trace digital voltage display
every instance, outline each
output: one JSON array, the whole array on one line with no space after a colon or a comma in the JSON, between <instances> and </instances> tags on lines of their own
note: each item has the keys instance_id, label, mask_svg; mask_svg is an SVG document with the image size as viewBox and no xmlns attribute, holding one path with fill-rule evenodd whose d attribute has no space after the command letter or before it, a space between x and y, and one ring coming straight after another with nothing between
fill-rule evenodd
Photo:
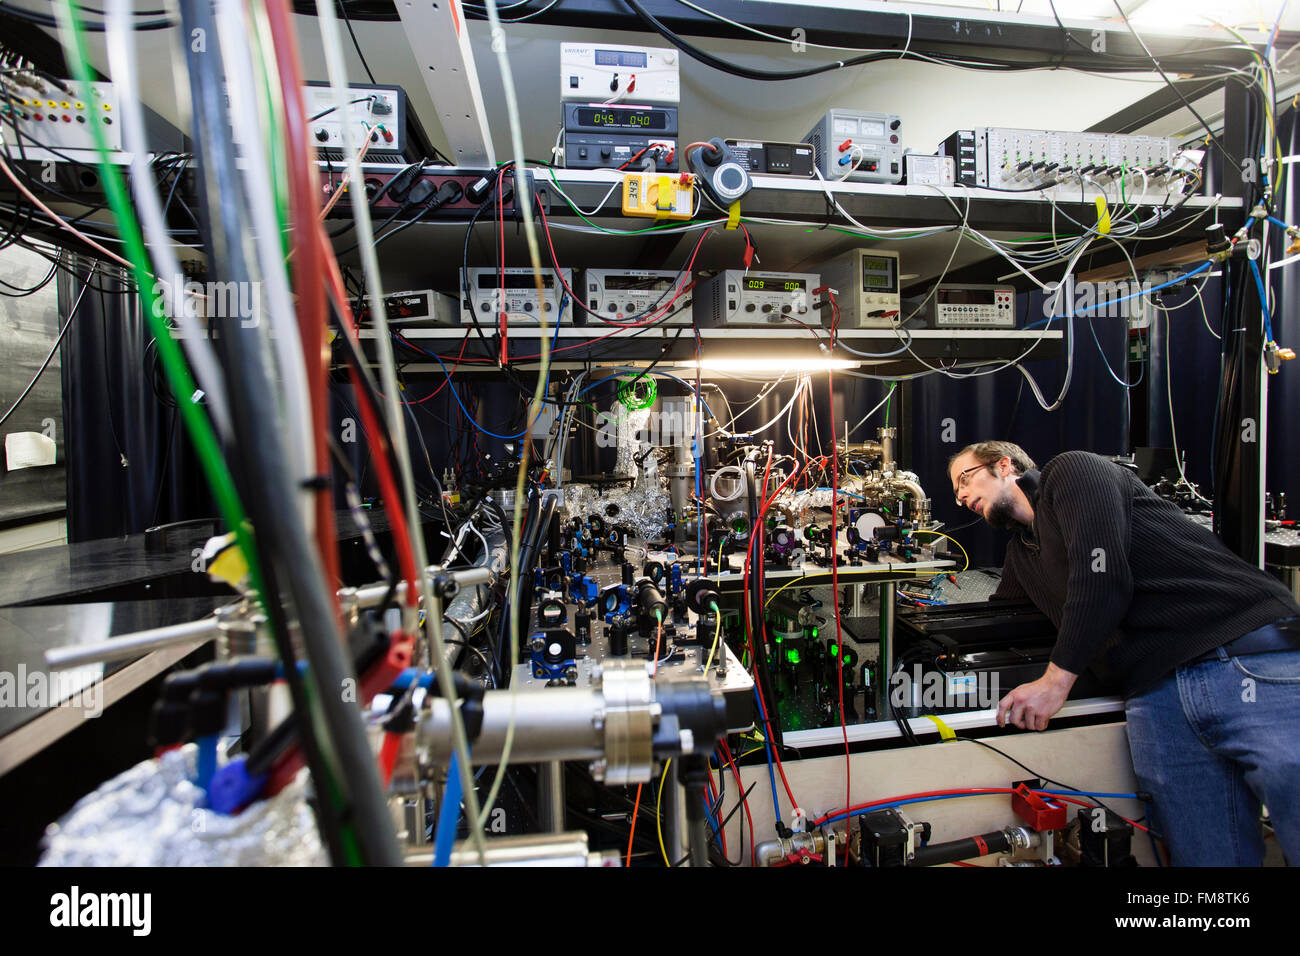
<instances>
[{"instance_id":1,"label":"digital voltage display","mask_svg":"<svg viewBox=\"0 0 1300 956\"><path fill-rule=\"evenodd\" d=\"M804 280L791 279L746 277L745 282L745 288L752 291L773 292L786 291L784 292L803 291L806 287Z\"/></svg>"},{"instance_id":2,"label":"digital voltage display","mask_svg":"<svg viewBox=\"0 0 1300 956\"><path fill-rule=\"evenodd\" d=\"M577 109L577 121L580 127L596 128L663 130L668 128L667 115L664 111L615 108L596 108L585 107Z\"/></svg>"}]
</instances>

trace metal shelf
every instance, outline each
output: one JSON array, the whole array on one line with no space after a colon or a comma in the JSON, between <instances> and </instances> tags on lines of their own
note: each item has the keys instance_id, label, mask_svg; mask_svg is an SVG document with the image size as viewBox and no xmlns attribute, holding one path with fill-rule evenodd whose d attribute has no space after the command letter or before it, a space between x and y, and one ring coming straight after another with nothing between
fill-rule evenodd
<instances>
[{"instance_id":1,"label":"metal shelf","mask_svg":"<svg viewBox=\"0 0 1300 956\"><path fill-rule=\"evenodd\" d=\"M931 363L955 364L1008 362L1016 358L1048 359L1059 355L1063 334L1058 330L925 330L912 331L911 353L867 359L837 348L832 357L858 362L858 366L878 374L899 375L926 369L918 359ZM603 326L563 326L555 340L566 351L554 354L553 366L560 369L585 367L593 363L642 363L662 358L668 362L695 359L695 339L689 327L673 326L651 328L632 339L623 334L594 343L590 349L565 348L609 334L613 330ZM806 329L730 328L700 328L701 358L780 357L799 360L829 357L819 346L829 338L824 333L815 341ZM481 355L482 347L471 326L405 329L403 335L412 342L450 357L465 337L479 349L466 355ZM891 329L840 330L839 339L863 351L893 352L903 340ZM536 362L538 340L535 329L510 327L508 337L512 354L526 357L511 364L525 369ZM441 372L436 363L417 360L405 367L408 372ZM496 373L496 365L461 365L457 373ZM362 341L375 339L373 329L361 330ZM500 353L496 338L490 333L494 356ZM485 326L485 333L496 332Z\"/></svg>"}]
</instances>

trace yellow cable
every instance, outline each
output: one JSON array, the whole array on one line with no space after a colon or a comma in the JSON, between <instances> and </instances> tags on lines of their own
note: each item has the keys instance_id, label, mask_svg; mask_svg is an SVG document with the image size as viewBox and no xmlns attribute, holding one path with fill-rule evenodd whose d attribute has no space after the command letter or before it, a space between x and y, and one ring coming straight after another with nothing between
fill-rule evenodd
<instances>
[{"instance_id":1,"label":"yellow cable","mask_svg":"<svg viewBox=\"0 0 1300 956\"><path fill-rule=\"evenodd\" d=\"M928 530L922 530L913 533L922 533L938 535L950 541L958 547L965 559L965 565L961 571L969 570L970 565L970 561L968 553L960 543L950 536L938 531Z\"/></svg>"},{"instance_id":2,"label":"yellow cable","mask_svg":"<svg viewBox=\"0 0 1300 956\"><path fill-rule=\"evenodd\" d=\"M714 612L716 621L715 628L715 634L705 668L705 674L706 680L714 658L719 642L722 613L717 604L715 602L711 605Z\"/></svg>"},{"instance_id":3,"label":"yellow cable","mask_svg":"<svg viewBox=\"0 0 1300 956\"><path fill-rule=\"evenodd\" d=\"M784 589L800 581L802 578L793 578L770 595L764 605L765 609L769 606L776 596L780 594Z\"/></svg>"},{"instance_id":4,"label":"yellow cable","mask_svg":"<svg viewBox=\"0 0 1300 956\"><path fill-rule=\"evenodd\" d=\"M665 764L661 779L658 793L656 801L656 825L661 852L666 866L671 868L672 864L669 860L664 843L661 823L660 810L663 791L666 779L671 762L671 757Z\"/></svg>"}]
</instances>

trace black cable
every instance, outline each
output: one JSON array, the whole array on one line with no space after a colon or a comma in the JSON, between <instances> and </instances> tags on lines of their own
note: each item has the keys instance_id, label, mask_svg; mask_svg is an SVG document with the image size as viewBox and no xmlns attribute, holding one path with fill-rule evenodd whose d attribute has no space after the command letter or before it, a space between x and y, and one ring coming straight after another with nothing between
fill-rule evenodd
<instances>
[{"instance_id":1,"label":"black cable","mask_svg":"<svg viewBox=\"0 0 1300 956\"><path fill-rule=\"evenodd\" d=\"M1242 167L1241 161L1235 157L1222 144L1206 121L1172 81L1136 30L1118 0L1112 0L1125 25L1166 84L1177 96L1182 103L1192 114L1205 130L1211 141L1224 157L1239 171Z\"/></svg>"},{"instance_id":2,"label":"black cable","mask_svg":"<svg viewBox=\"0 0 1300 956\"><path fill-rule=\"evenodd\" d=\"M46 27L59 28L59 23L54 16L25 9L0 0L0 14L6 14L18 19ZM169 19L142 20L133 24L133 29L146 31L168 29L176 25ZM105 24L91 21L83 21L82 28L89 32L105 32ZM99 11L89 8L83 8L77 5L82 11L104 15Z\"/></svg>"},{"instance_id":3,"label":"black cable","mask_svg":"<svg viewBox=\"0 0 1300 956\"><path fill-rule=\"evenodd\" d=\"M60 330L53 345L32 379L10 408L0 418L0 427L4 424L23 402L45 372L61 344L76 315L77 310L85 293L90 287L88 282L82 288L77 298L69 312L67 320Z\"/></svg>"},{"instance_id":4,"label":"black cable","mask_svg":"<svg viewBox=\"0 0 1300 956\"><path fill-rule=\"evenodd\" d=\"M344 827L351 829L362 863L396 866L401 861L374 757L355 705L347 703L337 689L353 678L342 651L342 638L332 602L298 507L300 493L284 459L284 437L269 410L277 407L269 380L262 332L236 323L220 340L232 399L230 408L239 439L236 458L240 485L254 527L267 589L265 606L293 697L295 713L317 796L314 802L323 835L335 862L347 861ZM184 44L196 114L193 133L203 160L200 170L205 177L205 214L212 238L210 257L215 272L237 282L250 280L239 239L245 232L230 124L218 71L219 55L213 48L200 55ZM281 574L288 585L316 693L309 693L298 667L278 584ZM217 35L211 7L205 0L180 0L184 31L202 29L215 44ZM333 760L326 760L313 715L323 716L321 731Z\"/></svg>"},{"instance_id":5,"label":"black cable","mask_svg":"<svg viewBox=\"0 0 1300 956\"><path fill-rule=\"evenodd\" d=\"M337 6L353 43L356 52L369 79L372 84L376 84L375 78L365 58L353 29L352 24L347 12L346 5L342 0L338 0Z\"/></svg>"},{"instance_id":6,"label":"black cable","mask_svg":"<svg viewBox=\"0 0 1300 956\"><path fill-rule=\"evenodd\" d=\"M1033 776L1047 783L1055 784L1061 788L1085 795L1084 791L1070 785L1054 779L1031 768L1005 752L981 740L959 734L954 735L956 740L974 743L996 753L1015 764ZM1117 817L1121 816L1096 797L1088 796L1086 797Z\"/></svg>"},{"instance_id":7,"label":"black cable","mask_svg":"<svg viewBox=\"0 0 1300 956\"><path fill-rule=\"evenodd\" d=\"M307 122L312 122L322 118L327 115L334 112L338 109L337 105L331 106L308 118ZM364 102L372 102L377 98L373 95L361 97L349 101L347 105L352 105ZM373 77L371 77L372 84L374 82Z\"/></svg>"}]
</instances>

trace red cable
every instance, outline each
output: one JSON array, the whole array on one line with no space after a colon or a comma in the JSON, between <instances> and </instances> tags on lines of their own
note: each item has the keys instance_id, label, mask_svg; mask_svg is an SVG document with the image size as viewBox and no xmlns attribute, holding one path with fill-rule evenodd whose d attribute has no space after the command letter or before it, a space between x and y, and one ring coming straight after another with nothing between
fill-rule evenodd
<instances>
[{"instance_id":1,"label":"red cable","mask_svg":"<svg viewBox=\"0 0 1300 956\"><path fill-rule=\"evenodd\" d=\"M628 847L626 858L626 865L630 868L633 842L643 784L638 783L629 836ZM654 656L652 663L650 676L653 681L657 670L657 666L660 652L663 620L660 615L658 622L656 637Z\"/></svg>"},{"instance_id":2,"label":"red cable","mask_svg":"<svg viewBox=\"0 0 1300 956\"><path fill-rule=\"evenodd\" d=\"M851 758L844 707L843 662L843 633L841 625L840 600L838 588L837 527L838 499L838 452L837 448L834 409L833 369L827 368L828 386L830 435L832 448L832 491L830 537L830 554L832 574L832 593L835 621L837 630L835 642L838 686L838 699L846 761L846 805L851 805ZM832 351L834 347L838 322L836 317L838 312L833 293L827 288L826 294L832 302L833 316L831 335Z\"/></svg>"},{"instance_id":3,"label":"red cable","mask_svg":"<svg viewBox=\"0 0 1300 956\"><path fill-rule=\"evenodd\" d=\"M412 548L410 534L395 478L389 465L388 446L357 370L349 362L349 373L364 431L372 437L372 453L385 509L392 527L392 536L402 574L407 580L407 604L414 607L418 600L418 572ZM354 349L360 354L360 347L349 302L337 262L331 251L330 255L324 257L326 272L325 278L339 315L343 332L353 344ZM317 235L322 251L328 248L329 239L322 225L317 223Z\"/></svg>"},{"instance_id":4,"label":"red cable","mask_svg":"<svg viewBox=\"0 0 1300 956\"><path fill-rule=\"evenodd\" d=\"M751 665L756 672L758 665L753 635L753 625L748 594L748 579L756 536L752 528L750 542L743 568L742 593L746 595L744 602L747 637L751 660ZM797 467L775 491L770 498L764 500L755 523L756 527L760 526L771 503L798 474ZM785 774L778 747L773 746L772 751L775 757L775 762L792 807L800 805L795 799ZM760 704L760 712L766 728L770 729L770 722L761 685L755 672L755 682ZM773 450L769 449L769 469Z\"/></svg>"},{"instance_id":5,"label":"red cable","mask_svg":"<svg viewBox=\"0 0 1300 956\"><path fill-rule=\"evenodd\" d=\"M311 227L319 222L320 192L313 145L307 135L308 119L304 104L301 63L286 0L273 0L265 5L285 107L285 132L289 180L292 254L298 303L297 314L308 389L309 408L313 426L314 467L317 475L328 476L333 472L327 433L327 387L329 352L325 338L325 302L319 282L321 249L311 236ZM327 484L316 491L313 500L317 544L336 616L339 611L336 589L341 583L332 491Z\"/></svg>"},{"instance_id":6,"label":"red cable","mask_svg":"<svg viewBox=\"0 0 1300 956\"><path fill-rule=\"evenodd\" d=\"M498 316L498 323L500 338L500 364L504 366L508 360L507 326L508 322L507 311L505 305L505 288L504 269L505 255L504 232L504 217L502 193L505 169L503 166L498 175L496 192L498 219L499 261L499 282L501 294L501 306Z\"/></svg>"},{"instance_id":7,"label":"red cable","mask_svg":"<svg viewBox=\"0 0 1300 956\"><path fill-rule=\"evenodd\" d=\"M741 799L745 815L748 821L751 849L751 866L755 864L753 820L748 803L748 798L733 755L725 738L720 741L722 748L727 757L737 786L741 795Z\"/></svg>"}]
</instances>

